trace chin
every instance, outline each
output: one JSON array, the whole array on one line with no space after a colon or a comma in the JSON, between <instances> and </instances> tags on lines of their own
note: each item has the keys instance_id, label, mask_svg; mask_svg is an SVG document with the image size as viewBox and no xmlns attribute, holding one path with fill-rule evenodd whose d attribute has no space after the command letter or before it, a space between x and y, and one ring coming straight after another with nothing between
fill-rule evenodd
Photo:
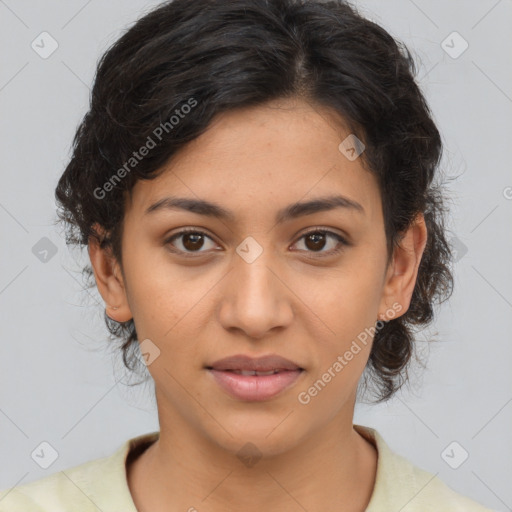
<instances>
[{"instance_id":1,"label":"chin","mask_svg":"<svg viewBox=\"0 0 512 512\"><path fill-rule=\"evenodd\" d=\"M301 443L301 439L305 434L300 435L293 421L283 421L286 416L281 408L277 415L262 412L258 414L240 413L236 416L223 415L222 427L216 428L214 433L210 431L211 440L225 451L238 456L251 456L251 449L255 452L254 456L265 457L277 456L285 453Z\"/></svg>"}]
</instances>

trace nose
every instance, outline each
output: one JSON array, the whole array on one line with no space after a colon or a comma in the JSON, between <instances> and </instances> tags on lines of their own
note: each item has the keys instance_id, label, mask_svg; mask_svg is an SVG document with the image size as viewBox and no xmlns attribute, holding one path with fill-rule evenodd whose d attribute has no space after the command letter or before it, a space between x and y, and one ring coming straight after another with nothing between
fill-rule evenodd
<instances>
[{"instance_id":1,"label":"nose","mask_svg":"<svg viewBox=\"0 0 512 512\"><path fill-rule=\"evenodd\" d=\"M226 330L233 331L240 330L249 338L260 339L266 336L268 332L285 328L290 325L293 320L293 309L292 305L293 293L287 285L282 271L277 263L268 256L271 250L265 250L255 261L249 262L235 254L233 266L224 280L224 285L220 293L222 297L218 314L220 322Z\"/></svg>"}]
</instances>

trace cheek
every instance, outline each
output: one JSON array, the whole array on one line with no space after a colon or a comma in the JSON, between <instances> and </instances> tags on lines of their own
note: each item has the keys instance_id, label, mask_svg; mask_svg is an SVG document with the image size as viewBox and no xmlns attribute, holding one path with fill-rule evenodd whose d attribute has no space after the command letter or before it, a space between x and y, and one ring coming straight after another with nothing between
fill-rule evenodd
<instances>
[{"instance_id":1,"label":"cheek","mask_svg":"<svg viewBox=\"0 0 512 512\"><path fill-rule=\"evenodd\" d=\"M180 292L176 282L169 282L167 287L164 280L146 280L139 284L133 295L131 302L134 306L132 312L139 337L154 339L157 344L164 346L170 344L173 339L186 336L187 318L194 310L194 306L198 301L195 294Z\"/></svg>"},{"instance_id":2,"label":"cheek","mask_svg":"<svg viewBox=\"0 0 512 512\"><path fill-rule=\"evenodd\" d=\"M157 250L143 251L139 248L126 253L125 264L125 271L128 283L127 290L127 295L139 338L141 340L145 338L165 339L165 335L186 313L190 308L189 303L194 299L193 286L186 282L181 275L168 264L163 256L155 253L164 252L164 249Z\"/></svg>"},{"instance_id":3,"label":"cheek","mask_svg":"<svg viewBox=\"0 0 512 512\"><path fill-rule=\"evenodd\" d=\"M159 360L147 368L154 377L162 371L162 365L174 374L181 374L181 368L190 367L190 362L197 366L203 361L198 350L199 343L204 337L204 325L211 311L204 309L210 307L206 295L220 278L201 271L170 264L165 257L147 258L141 253L131 253L125 264L128 279L130 284L128 298L139 341L150 339L160 350Z\"/></svg>"},{"instance_id":4,"label":"cheek","mask_svg":"<svg viewBox=\"0 0 512 512\"><path fill-rule=\"evenodd\" d=\"M369 355L374 334L381 294L379 274L371 265L364 265L365 261L360 259L357 271L353 270L333 273L330 279L324 281L321 292L317 290L313 294L313 300L307 303L312 311L308 314L319 317L322 321L314 320L317 330L316 334L312 332L312 339L319 340L317 348L322 368L328 368L335 362L338 356L343 356L346 352L350 362L344 372L362 372Z\"/></svg>"},{"instance_id":5,"label":"cheek","mask_svg":"<svg viewBox=\"0 0 512 512\"><path fill-rule=\"evenodd\" d=\"M317 290L313 295L314 299L311 304L311 309L322 318L329 327L339 335L346 333L354 334L354 329L367 327L374 324L377 320L377 315L382 293L382 286L379 272L370 266L366 266L360 259L356 269L352 268L334 273L323 281L322 288ZM315 283L308 283L312 286L319 286Z\"/></svg>"}]
</instances>

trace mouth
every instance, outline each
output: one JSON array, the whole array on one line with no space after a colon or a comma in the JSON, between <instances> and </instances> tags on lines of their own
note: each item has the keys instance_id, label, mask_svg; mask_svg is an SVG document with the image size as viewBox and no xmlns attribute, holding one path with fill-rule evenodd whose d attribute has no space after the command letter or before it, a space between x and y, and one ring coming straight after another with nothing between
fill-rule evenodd
<instances>
[{"instance_id":1,"label":"mouth","mask_svg":"<svg viewBox=\"0 0 512 512\"><path fill-rule=\"evenodd\" d=\"M306 370L291 361L276 355L267 356L256 359L242 355L225 358L205 368L212 377L215 383L225 392L232 397L244 401L265 401L277 396L295 384Z\"/></svg>"},{"instance_id":2,"label":"mouth","mask_svg":"<svg viewBox=\"0 0 512 512\"><path fill-rule=\"evenodd\" d=\"M246 372L268 373L269 374L289 370L289 371L304 370L298 364L290 360L276 354L268 355L256 358L251 357L247 355L240 354L227 357L217 361L205 368L221 371Z\"/></svg>"},{"instance_id":3,"label":"mouth","mask_svg":"<svg viewBox=\"0 0 512 512\"><path fill-rule=\"evenodd\" d=\"M294 370L279 369L275 369L267 371L245 370L240 370L228 369L226 370L219 370L217 371L222 371L231 372L238 375L251 376L251 375L264 376L271 375L282 372L287 371L292 371ZM206 369L208 369L212 370L214 368L210 367ZM299 370L303 370L301 369L299 368Z\"/></svg>"}]
</instances>

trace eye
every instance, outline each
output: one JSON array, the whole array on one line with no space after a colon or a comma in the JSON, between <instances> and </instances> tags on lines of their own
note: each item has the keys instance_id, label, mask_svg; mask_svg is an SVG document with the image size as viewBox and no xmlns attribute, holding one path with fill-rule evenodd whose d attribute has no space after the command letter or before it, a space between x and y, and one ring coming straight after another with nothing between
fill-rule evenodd
<instances>
[{"instance_id":1,"label":"eye","mask_svg":"<svg viewBox=\"0 0 512 512\"><path fill-rule=\"evenodd\" d=\"M351 245L343 237L336 233L325 229L316 228L302 235L299 240L304 239L304 243L307 248L313 250L307 252L320 253L320 257L331 256L340 253L345 247ZM322 252L323 247L330 245L327 242L330 239L334 241L330 244L334 248Z\"/></svg>"},{"instance_id":2,"label":"eye","mask_svg":"<svg viewBox=\"0 0 512 512\"><path fill-rule=\"evenodd\" d=\"M299 241L303 239L306 247L306 252L319 253L320 257L330 256L340 253L345 247L351 245L348 241L337 233L321 228L316 228L304 234L299 239ZM201 251L205 246L205 239L210 240L215 245L212 238L206 233L196 228L186 228L174 234L163 243L166 245L170 245L174 247L171 251L177 253L181 253L185 255L194 257L194 253L200 254L208 251ZM324 251L322 249L326 246L329 239L334 241L332 249ZM174 245L176 240L180 240L178 247Z\"/></svg>"},{"instance_id":3,"label":"eye","mask_svg":"<svg viewBox=\"0 0 512 512\"><path fill-rule=\"evenodd\" d=\"M212 238L206 234L206 233L195 228L187 228L175 234L166 240L164 243L173 245L173 242L178 239L183 238L183 239L180 243L181 247L176 250L170 249L174 252L180 252L185 254L188 256L194 253L201 253L207 251L201 251L197 250L204 247L204 239L206 238L213 242Z\"/></svg>"}]
</instances>

